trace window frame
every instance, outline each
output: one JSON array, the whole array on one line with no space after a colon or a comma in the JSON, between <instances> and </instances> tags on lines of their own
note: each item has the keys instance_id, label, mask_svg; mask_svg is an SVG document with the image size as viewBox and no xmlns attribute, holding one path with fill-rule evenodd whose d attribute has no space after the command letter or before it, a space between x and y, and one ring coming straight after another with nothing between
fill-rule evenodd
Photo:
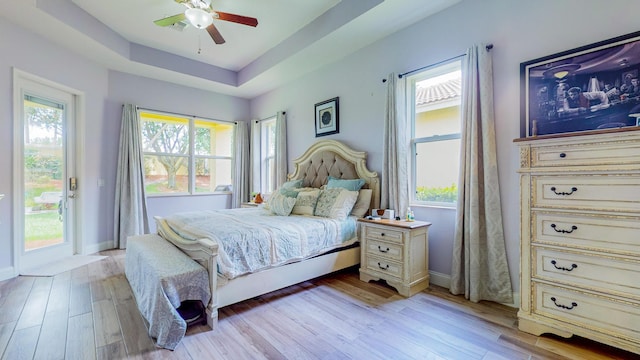
<instances>
[{"instance_id":1,"label":"window frame","mask_svg":"<svg viewBox=\"0 0 640 360\"><path fill-rule=\"evenodd\" d=\"M276 125L277 117L276 115L273 116L260 121L260 193L265 194L271 194L269 186L271 182L275 182L275 172L272 174L269 173L269 163L275 161L275 144L273 148L274 149L273 154L269 153L270 144L269 139L269 130L272 126L274 133ZM273 191L277 190L274 183ZM275 135L273 140L275 142Z\"/></svg>"},{"instance_id":2,"label":"window frame","mask_svg":"<svg viewBox=\"0 0 640 360\"><path fill-rule=\"evenodd\" d=\"M142 128L144 120L142 115L146 113L175 118L181 120L185 120L188 127L188 131L189 141L187 154L178 154L162 152L155 152L145 151L143 145L143 163L145 156L161 156L180 157L187 158L188 183L186 192L146 193L147 197L195 196L222 194L230 194L234 191L212 191L200 192L196 191L196 164L197 160L229 160L230 164L231 186L233 183L233 177L234 173L233 168L234 158L233 147L235 127L230 133L230 140L232 144L229 156L217 155L202 155L196 154L196 131L198 122L202 122L226 125L234 127L238 124L233 122L215 119L200 117L177 113L148 109L138 108L138 120ZM228 185L226 184L216 184L216 188L219 185ZM144 140L142 142L144 146Z\"/></svg>"},{"instance_id":3,"label":"window frame","mask_svg":"<svg viewBox=\"0 0 640 360\"><path fill-rule=\"evenodd\" d=\"M406 103L409 122L409 140L409 149L411 153L409 186L410 188L410 202L411 206L418 206L444 208L453 209L457 209L457 202L443 202L418 200L416 196L417 192L416 186L417 182L417 150L418 144L451 140L461 139L461 132L440 134L417 138L415 137L416 125L416 83L462 69L462 63L461 59L452 59L452 60L436 64L418 73L407 76L406 85L406 90L407 98ZM457 166L460 166L459 160Z\"/></svg>"}]
</instances>

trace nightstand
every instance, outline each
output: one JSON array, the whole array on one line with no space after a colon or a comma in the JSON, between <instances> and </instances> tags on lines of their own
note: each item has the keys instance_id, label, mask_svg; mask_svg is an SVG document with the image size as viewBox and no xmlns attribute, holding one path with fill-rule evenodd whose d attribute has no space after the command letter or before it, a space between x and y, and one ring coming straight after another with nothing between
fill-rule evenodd
<instances>
[{"instance_id":1,"label":"nightstand","mask_svg":"<svg viewBox=\"0 0 640 360\"><path fill-rule=\"evenodd\" d=\"M241 208L249 208L258 207L259 204L252 202L243 202L245 203L241 203Z\"/></svg>"},{"instance_id":2,"label":"nightstand","mask_svg":"<svg viewBox=\"0 0 640 360\"><path fill-rule=\"evenodd\" d=\"M431 224L430 222L415 221L411 222L384 219L376 220L359 219L361 227L360 237L361 249L361 266L359 270L361 280L366 282L383 279L403 296L408 297L427 288L429 284L428 261L428 229Z\"/></svg>"}]
</instances>

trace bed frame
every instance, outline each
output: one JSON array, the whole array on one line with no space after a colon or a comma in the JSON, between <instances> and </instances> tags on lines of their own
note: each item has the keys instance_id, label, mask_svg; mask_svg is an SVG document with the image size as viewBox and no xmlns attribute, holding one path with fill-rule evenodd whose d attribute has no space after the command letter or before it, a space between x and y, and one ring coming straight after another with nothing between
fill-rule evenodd
<instances>
[{"instance_id":1,"label":"bed frame","mask_svg":"<svg viewBox=\"0 0 640 360\"><path fill-rule=\"evenodd\" d=\"M207 269L209 276L212 297L206 308L207 316L207 323L212 329L216 328L219 308L251 298L358 264L360 260L360 247L356 246L318 256L305 260L241 276L218 285L217 264L218 244L213 240L206 238L195 241L179 241L177 236L170 236L168 240ZM380 182L376 172L369 171L366 165L366 153L351 149L342 143L332 140L322 140L312 145L304 154L294 161L295 171L288 176L289 180L303 179L303 186L319 188L326 183L329 176L344 179L364 179L365 183L364 188L372 189L372 198L370 208L379 208Z\"/></svg>"}]
</instances>

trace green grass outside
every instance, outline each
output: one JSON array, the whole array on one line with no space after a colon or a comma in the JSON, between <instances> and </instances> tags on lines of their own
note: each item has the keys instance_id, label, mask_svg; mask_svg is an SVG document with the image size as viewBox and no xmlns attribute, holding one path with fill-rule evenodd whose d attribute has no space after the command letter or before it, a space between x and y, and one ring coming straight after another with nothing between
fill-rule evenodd
<instances>
[{"instance_id":1,"label":"green grass outside","mask_svg":"<svg viewBox=\"0 0 640 360\"><path fill-rule=\"evenodd\" d=\"M40 240L57 239L62 238L63 234L63 224L59 219L58 211L49 211L45 212L32 214L27 214L25 217L25 241L27 242Z\"/></svg>"},{"instance_id":2,"label":"green grass outside","mask_svg":"<svg viewBox=\"0 0 640 360\"><path fill-rule=\"evenodd\" d=\"M416 190L416 199L420 201L428 201L450 203L456 203L458 194L458 189L456 184L452 184L451 186L447 187L418 187Z\"/></svg>"}]
</instances>

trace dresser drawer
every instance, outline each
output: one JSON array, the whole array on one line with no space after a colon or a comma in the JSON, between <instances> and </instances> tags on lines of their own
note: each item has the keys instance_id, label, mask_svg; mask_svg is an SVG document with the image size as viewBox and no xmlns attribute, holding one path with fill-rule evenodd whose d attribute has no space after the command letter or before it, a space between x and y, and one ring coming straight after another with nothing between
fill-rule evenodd
<instances>
[{"instance_id":1,"label":"dresser drawer","mask_svg":"<svg viewBox=\"0 0 640 360\"><path fill-rule=\"evenodd\" d=\"M367 260L367 269L383 274L383 278L386 278L390 276L396 278L396 280L401 280L403 272L403 267L402 263L391 261L382 257L374 256L369 256Z\"/></svg>"},{"instance_id":2,"label":"dresser drawer","mask_svg":"<svg viewBox=\"0 0 640 360\"><path fill-rule=\"evenodd\" d=\"M608 143L594 143L531 147L531 167L550 167L608 165L618 166L628 164L640 164L640 143L616 142L610 142Z\"/></svg>"},{"instance_id":3,"label":"dresser drawer","mask_svg":"<svg viewBox=\"0 0 640 360\"><path fill-rule=\"evenodd\" d=\"M621 212L626 211L640 211L640 177L635 176L576 175L572 176L532 176L532 207L563 208Z\"/></svg>"},{"instance_id":4,"label":"dresser drawer","mask_svg":"<svg viewBox=\"0 0 640 360\"><path fill-rule=\"evenodd\" d=\"M378 241L371 239L367 239L366 243L367 248L366 250L367 254L380 257L389 260L393 260L402 262L403 258L403 246L400 244L390 243Z\"/></svg>"},{"instance_id":5,"label":"dresser drawer","mask_svg":"<svg viewBox=\"0 0 640 360\"><path fill-rule=\"evenodd\" d=\"M534 303L534 313L576 325L588 329L610 334L636 341L640 335L640 304L634 303L617 301L613 299L598 296L588 293L572 291L568 289L540 283L534 283L533 291Z\"/></svg>"},{"instance_id":6,"label":"dresser drawer","mask_svg":"<svg viewBox=\"0 0 640 360\"><path fill-rule=\"evenodd\" d=\"M597 256L583 253L567 252L538 247L534 247L534 267L531 272L534 278L552 281L560 281L570 286L576 286L619 295L633 297L640 301L640 280L638 276L640 272L640 262L615 258Z\"/></svg>"},{"instance_id":7,"label":"dresser drawer","mask_svg":"<svg viewBox=\"0 0 640 360\"><path fill-rule=\"evenodd\" d=\"M532 242L539 244L549 244L622 254L640 256L640 217L606 216L552 212L532 211Z\"/></svg>"},{"instance_id":8,"label":"dresser drawer","mask_svg":"<svg viewBox=\"0 0 640 360\"><path fill-rule=\"evenodd\" d=\"M364 226L364 232L363 236L372 239L381 240L389 242L402 243L403 241L403 232L399 230L395 230L389 227L377 227L372 225Z\"/></svg>"}]
</instances>

